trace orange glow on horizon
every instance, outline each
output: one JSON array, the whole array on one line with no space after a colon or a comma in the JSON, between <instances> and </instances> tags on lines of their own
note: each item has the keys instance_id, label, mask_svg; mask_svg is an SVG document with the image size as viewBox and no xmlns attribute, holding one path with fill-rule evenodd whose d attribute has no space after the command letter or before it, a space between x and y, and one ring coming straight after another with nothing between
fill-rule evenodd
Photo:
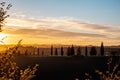
<instances>
[{"instance_id":1,"label":"orange glow on horizon","mask_svg":"<svg viewBox=\"0 0 120 80\"><path fill-rule=\"evenodd\" d=\"M32 38L24 37L24 34L23 37L19 36L13 36L15 37L9 36L5 39L4 40L5 44L17 44L19 40L23 39L22 44L32 45L37 44L35 45L40 45L44 44L47 45L51 45L55 44L58 45L56 44L60 45L58 44L63 45L77 45L84 46L89 45L100 46L100 45L102 41L100 40L96 40L89 38L89 40L79 39L74 39L70 38L72 39L58 38L52 38L50 37L46 39L38 38L30 37ZM118 45L118 43L114 43L116 42L114 40L110 40L108 41L104 39L103 41L105 46Z\"/></svg>"},{"instance_id":2,"label":"orange glow on horizon","mask_svg":"<svg viewBox=\"0 0 120 80\"><path fill-rule=\"evenodd\" d=\"M4 30L0 35L0 39L1 39L6 36L8 37L4 39L4 43L7 44L17 44L19 40L23 39L22 44L28 44L32 45L37 44L39 45L44 44L54 44L71 45L80 45L82 46L87 45L91 45L100 46L101 42L104 42L104 45L107 46L116 45L120 45L119 36L120 32L118 31L119 29L118 27L114 27L102 25L100 25L89 23L84 23L84 25L81 23L78 24L79 20L75 21L74 22L74 18L72 23L71 18L69 22L69 17L68 19L50 18L51 19L45 18L41 18L40 20L36 20L36 18L32 20L26 19L19 19L13 18L9 18L8 17L6 26ZM105 28L108 27L107 29Z\"/></svg>"}]
</instances>

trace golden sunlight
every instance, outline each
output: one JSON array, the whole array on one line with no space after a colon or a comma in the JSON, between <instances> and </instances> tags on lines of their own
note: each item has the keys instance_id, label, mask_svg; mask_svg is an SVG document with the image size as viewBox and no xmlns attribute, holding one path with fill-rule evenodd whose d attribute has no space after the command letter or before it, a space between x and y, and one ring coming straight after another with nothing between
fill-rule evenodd
<instances>
[{"instance_id":1,"label":"golden sunlight","mask_svg":"<svg viewBox=\"0 0 120 80\"><path fill-rule=\"evenodd\" d=\"M1 40L0 44L2 44L2 40L3 40L9 35L2 33L0 33L0 42Z\"/></svg>"}]
</instances>

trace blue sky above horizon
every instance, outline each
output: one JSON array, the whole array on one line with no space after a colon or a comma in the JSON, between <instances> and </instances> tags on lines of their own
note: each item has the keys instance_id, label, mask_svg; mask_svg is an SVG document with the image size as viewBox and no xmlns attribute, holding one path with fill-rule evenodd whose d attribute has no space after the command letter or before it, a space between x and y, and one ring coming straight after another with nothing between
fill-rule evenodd
<instances>
[{"instance_id":1,"label":"blue sky above horizon","mask_svg":"<svg viewBox=\"0 0 120 80\"><path fill-rule=\"evenodd\" d=\"M13 12L20 12L27 15L32 16L37 16L54 17L72 17L86 21L88 21L100 24L106 24L118 26L120 25L119 20L120 22L120 0L12 0L14 1L10 1L13 5Z\"/></svg>"},{"instance_id":2,"label":"blue sky above horizon","mask_svg":"<svg viewBox=\"0 0 120 80\"><path fill-rule=\"evenodd\" d=\"M9 10L10 16L7 20L6 27L6 29L2 32L9 35L7 42L11 44L20 39L24 39L24 44L33 44L37 43L44 44L70 44L89 45L93 44L95 45L99 45L101 41L105 42L106 45L120 45L120 14L120 0L0 0L1 1L7 1L7 2L12 4L14 6Z\"/></svg>"}]
</instances>

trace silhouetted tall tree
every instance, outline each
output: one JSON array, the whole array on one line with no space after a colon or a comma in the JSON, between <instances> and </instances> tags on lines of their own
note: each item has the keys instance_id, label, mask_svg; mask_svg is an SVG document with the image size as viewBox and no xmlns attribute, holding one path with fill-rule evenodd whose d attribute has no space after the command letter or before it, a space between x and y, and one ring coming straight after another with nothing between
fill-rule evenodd
<instances>
[{"instance_id":1,"label":"silhouetted tall tree","mask_svg":"<svg viewBox=\"0 0 120 80\"><path fill-rule=\"evenodd\" d=\"M64 51L62 46L61 48L61 56L65 55L64 54Z\"/></svg>"},{"instance_id":2,"label":"silhouetted tall tree","mask_svg":"<svg viewBox=\"0 0 120 80\"><path fill-rule=\"evenodd\" d=\"M70 49L70 54L71 56L75 55L75 52L73 44Z\"/></svg>"},{"instance_id":3,"label":"silhouetted tall tree","mask_svg":"<svg viewBox=\"0 0 120 80\"><path fill-rule=\"evenodd\" d=\"M69 46L67 49L67 56L70 56L70 51L71 51Z\"/></svg>"},{"instance_id":4,"label":"silhouetted tall tree","mask_svg":"<svg viewBox=\"0 0 120 80\"><path fill-rule=\"evenodd\" d=\"M53 46L51 46L51 57L53 54Z\"/></svg>"},{"instance_id":5,"label":"silhouetted tall tree","mask_svg":"<svg viewBox=\"0 0 120 80\"><path fill-rule=\"evenodd\" d=\"M85 56L88 56L88 50L86 45L85 50Z\"/></svg>"},{"instance_id":6,"label":"silhouetted tall tree","mask_svg":"<svg viewBox=\"0 0 120 80\"><path fill-rule=\"evenodd\" d=\"M72 46L67 48L67 56L71 56L75 55L75 52L73 44Z\"/></svg>"},{"instance_id":7,"label":"silhouetted tall tree","mask_svg":"<svg viewBox=\"0 0 120 80\"><path fill-rule=\"evenodd\" d=\"M37 52L38 56L40 53L40 49L38 47Z\"/></svg>"},{"instance_id":8,"label":"silhouetted tall tree","mask_svg":"<svg viewBox=\"0 0 120 80\"><path fill-rule=\"evenodd\" d=\"M100 49L101 56L104 56L104 46L102 41Z\"/></svg>"},{"instance_id":9,"label":"silhouetted tall tree","mask_svg":"<svg viewBox=\"0 0 120 80\"><path fill-rule=\"evenodd\" d=\"M91 46L90 55L96 55L97 53L97 51L95 47L93 46L92 48Z\"/></svg>"},{"instance_id":10,"label":"silhouetted tall tree","mask_svg":"<svg viewBox=\"0 0 120 80\"><path fill-rule=\"evenodd\" d=\"M81 48L79 46L77 49L77 55L80 56L81 56Z\"/></svg>"},{"instance_id":11,"label":"silhouetted tall tree","mask_svg":"<svg viewBox=\"0 0 120 80\"><path fill-rule=\"evenodd\" d=\"M58 55L58 51L56 47L55 49L55 55L57 56Z\"/></svg>"}]
</instances>

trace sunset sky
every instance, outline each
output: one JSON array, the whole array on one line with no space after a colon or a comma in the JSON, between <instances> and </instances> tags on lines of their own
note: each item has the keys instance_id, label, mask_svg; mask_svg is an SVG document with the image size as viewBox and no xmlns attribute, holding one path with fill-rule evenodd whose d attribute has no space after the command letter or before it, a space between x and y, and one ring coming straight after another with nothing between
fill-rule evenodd
<instances>
[{"instance_id":1,"label":"sunset sky","mask_svg":"<svg viewBox=\"0 0 120 80\"><path fill-rule=\"evenodd\" d=\"M7 2L12 4L13 5L11 9L9 11L10 17L5 21L7 22L4 28L2 33L0 33L0 38L3 38L4 36L8 36L7 37L4 41L5 43L10 44L15 44L19 41L17 40L23 39L23 44L66 44L85 45L99 45L103 41L106 46L109 45L120 45L120 0L0 0L1 1L7 1Z\"/></svg>"}]
</instances>

